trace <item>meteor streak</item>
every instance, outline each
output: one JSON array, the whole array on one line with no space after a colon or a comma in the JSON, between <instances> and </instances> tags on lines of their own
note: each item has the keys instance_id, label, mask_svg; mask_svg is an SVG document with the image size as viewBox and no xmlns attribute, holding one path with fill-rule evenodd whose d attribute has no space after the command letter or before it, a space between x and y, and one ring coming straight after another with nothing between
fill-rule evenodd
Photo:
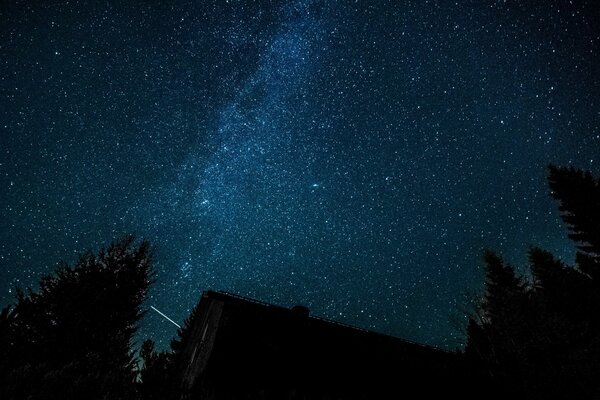
<instances>
[{"instance_id":1,"label":"meteor streak","mask_svg":"<svg viewBox=\"0 0 600 400\"><path fill-rule=\"evenodd\" d=\"M166 319L172 323L179 328L181 328L182 327L173 320L157 309L153 306L150 306L150 308L157 312L159 314Z\"/></svg>"}]
</instances>

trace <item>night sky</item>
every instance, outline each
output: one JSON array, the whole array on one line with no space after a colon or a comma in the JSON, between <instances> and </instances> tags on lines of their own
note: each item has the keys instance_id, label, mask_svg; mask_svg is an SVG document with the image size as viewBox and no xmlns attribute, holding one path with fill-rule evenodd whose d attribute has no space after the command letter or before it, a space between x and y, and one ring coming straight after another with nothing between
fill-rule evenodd
<instances>
[{"instance_id":1,"label":"night sky","mask_svg":"<svg viewBox=\"0 0 600 400\"><path fill-rule=\"evenodd\" d=\"M433 345L454 348L464 342L461 331L467 294L483 287L482 248L492 248L522 266L529 245L539 245L572 262L574 251L545 184L546 166L549 162L600 171L600 7L597 1L243 1L4 1L0 8L0 306L13 301L15 286L33 286L62 259L72 263L80 252L101 247L128 232L151 241L156 251L157 281L147 302L181 323L204 289L220 289L287 306L306 304L313 314ZM150 310L140 332L165 346L177 328Z\"/></svg>"}]
</instances>

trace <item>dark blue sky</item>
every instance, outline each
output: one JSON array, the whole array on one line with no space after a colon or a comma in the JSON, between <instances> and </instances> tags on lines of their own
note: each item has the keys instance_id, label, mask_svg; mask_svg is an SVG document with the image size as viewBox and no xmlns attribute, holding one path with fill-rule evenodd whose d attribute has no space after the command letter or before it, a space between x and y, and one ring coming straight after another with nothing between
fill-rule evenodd
<instances>
[{"instance_id":1,"label":"dark blue sky","mask_svg":"<svg viewBox=\"0 0 600 400\"><path fill-rule=\"evenodd\" d=\"M75 1L33 2L8 0L0 8L0 301L9 304L16 286L33 285L61 259L73 262L80 251L99 248L128 231L150 240L157 253L157 280L148 303L181 322L204 289L222 289L284 305L305 304L317 315L434 345L454 347L463 343L459 326L466 294L482 287L481 249L498 249L508 260L523 265L528 245L539 245L570 261L574 254L545 184L546 164L571 164L597 172L600 161L600 11L595 1L262 1L177 1L83 2ZM175 328L156 314L146 315L142 334L166 344Z\"/></svg>"}]
</instances>

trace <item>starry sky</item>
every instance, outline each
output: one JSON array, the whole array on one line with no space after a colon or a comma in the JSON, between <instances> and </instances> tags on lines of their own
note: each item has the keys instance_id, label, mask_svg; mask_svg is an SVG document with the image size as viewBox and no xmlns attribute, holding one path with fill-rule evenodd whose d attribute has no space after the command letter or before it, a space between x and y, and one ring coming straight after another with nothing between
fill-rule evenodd
<instances>
[{"instance_id":1,"label":"starry sky","mask_svg":"<svg viewBox=\"0 0 600 400\"><path fill-rule=\"evenodd\" d=\"M435 346L454 348L465 342L461 331L468 294L482 288L481 249L492 248L522 266L528 245L539 245L572 262L574 252L545 183L546 165L552 162L600 171L600 9L596 1L444 1L317 1L306 0L238 1L5 1L0 6L0 304L12 302L15 286L33 286L62 259L72 263L81 251L99 248L128 232L150 240L155 249L157 277L148 302L181 323L205 289L220 289L287 306L306 304L313 314ZM151 311L142 323L141 334L166 346L176 327Z\"/></svg>"}]
</instances>

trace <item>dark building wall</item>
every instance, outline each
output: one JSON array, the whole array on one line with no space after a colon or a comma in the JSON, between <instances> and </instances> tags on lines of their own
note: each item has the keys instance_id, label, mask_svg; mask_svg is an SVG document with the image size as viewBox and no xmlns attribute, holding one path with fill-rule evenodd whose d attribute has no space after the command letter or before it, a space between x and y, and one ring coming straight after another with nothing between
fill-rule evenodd
<instances>
[{"instance_id":1,"label":"dark building wall","mask_svg":"<svg viewBox=\"0 0 600 400\"><path fill-rule=\"evenodd\" d=\"M388 398L390 393L409 393L413 391L425 396L438 395L464 394L465 390L475 390L472 385L469 389L468 380L479 374L458 354L412 343L396 338L309 316L303 309L293 310L217 292L205 292L200 303L200 316L192 331L193 339L184 351L187 367L183 373L183 387L188 399L355 399Z\"/></svg>"},{"instance_id":2,"label":"dark building wall","mask_svg":"<svg viewBox=\"0 0 600 400\"><path fill-rule=\"evenodd\" d=\"M221 319L225 302L211 296L211 292L206 292L203 296L200 304L199 317L192 329L192 337L191 344L184 351L183 357L187 362L187 366L182 375L182 383L184 392L190 392L197 380L203 376L210 360L217 336L217 334L221 332L220 327Z\"/></svg>"}]
</instances>

